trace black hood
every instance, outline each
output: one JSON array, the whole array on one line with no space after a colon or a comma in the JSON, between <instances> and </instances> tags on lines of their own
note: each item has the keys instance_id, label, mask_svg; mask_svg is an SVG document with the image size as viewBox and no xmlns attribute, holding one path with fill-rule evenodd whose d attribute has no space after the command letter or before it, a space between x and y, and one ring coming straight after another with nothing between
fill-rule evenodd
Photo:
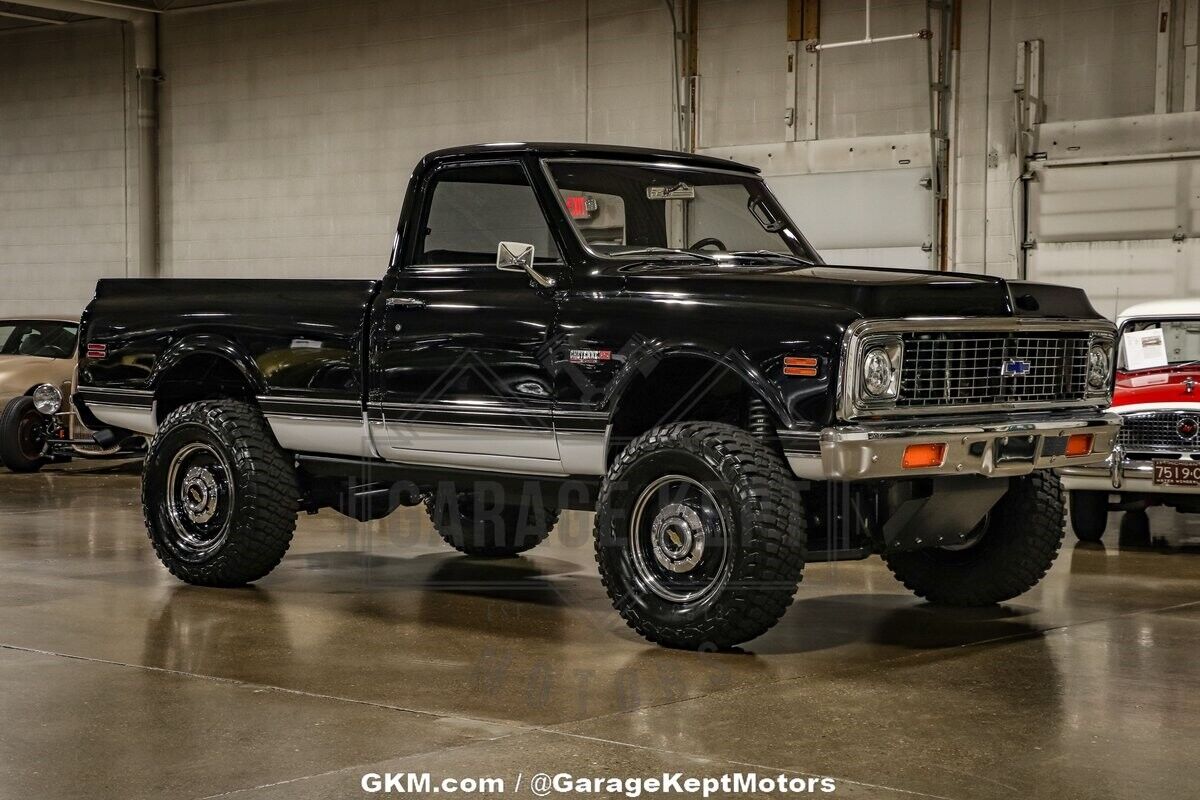
<instances>
[{"instance_id":1,"label":"black hood","mask_svg":"<svg viewBox=\"0 0 1200 800\"><path fill-rule=\"evenodd\" d=\"M679 293L710 301L717 297L753 303L802 307L822 306L843 309L857 316L869 318L895 318L929 316L1064 318L1100 318L1083 291L1071 287L1006 280L997 277L965 273L823 265L799 266L792 264L730 264L684 263L674 260L666 262L639 262L612 268L626 277L629 290Z\"/></svg>"}]
</instances>

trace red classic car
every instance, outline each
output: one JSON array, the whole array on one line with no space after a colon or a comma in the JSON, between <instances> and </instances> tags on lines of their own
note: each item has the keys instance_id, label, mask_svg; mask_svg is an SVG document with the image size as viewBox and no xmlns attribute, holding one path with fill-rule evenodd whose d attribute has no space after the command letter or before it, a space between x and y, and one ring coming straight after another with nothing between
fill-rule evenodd
<instances>
[{"instance_id":1,"label":"red classic car","mask_svg":"<svg viewBox=\"0 0 1200 800\"><path fill-rule=\"evenodd\" d=\"M1112 410L1123 416L1123 424L1113 454L1105 465L1061 469L1063 486L1070 491L1070 512L1074 531L1081 541L1098 541L1104 533L1109 510L1142 512L1151 505L1167 505L1181 512L1200 512L1200 298L1146 303L1129 308L1118 317L1119 356Z\"/></svg>"}]
</instances>

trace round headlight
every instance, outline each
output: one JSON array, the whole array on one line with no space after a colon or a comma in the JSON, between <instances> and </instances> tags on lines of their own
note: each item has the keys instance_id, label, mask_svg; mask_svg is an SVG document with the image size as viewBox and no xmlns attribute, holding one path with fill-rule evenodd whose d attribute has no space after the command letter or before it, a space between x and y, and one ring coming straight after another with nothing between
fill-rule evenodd
<instances>
[{"instance_id":1,"label":"round headlight","mask_svg":"<svg viewBox=\"0 0 1200 800\"><path fill-rule=\"evenodd\" d=\"M1110 364L1108 350L1101 345L1097 344L1090 348L1088 359L1087 380L1088 387L1093 390L1102 390L1106 388L1109 376Z\"/></svg>"},{"instance_id":2,"label":"round headlight","mask_svg":"<svg viewBox=\"0 0 1200 800\"><path fill-rule=\"evenodd\" d=\"M62 394L58 387L48 383L40 385L34 389L32 396L35 408L40 413L47 416L55 414L62 408L63 400Z\"/></svg>"},{"instance_id":3,"label":"round headlight","mask_svg":"<svg viewBox=\"0 0 1200 800\"><path fill-rule=\"evenodd\" d=\"M874 348L867 352L863 361L863 386L868 396L878 398L884 397L891 394L895 376L891 358L884 348Z\"/></svg>"}]
</instances>

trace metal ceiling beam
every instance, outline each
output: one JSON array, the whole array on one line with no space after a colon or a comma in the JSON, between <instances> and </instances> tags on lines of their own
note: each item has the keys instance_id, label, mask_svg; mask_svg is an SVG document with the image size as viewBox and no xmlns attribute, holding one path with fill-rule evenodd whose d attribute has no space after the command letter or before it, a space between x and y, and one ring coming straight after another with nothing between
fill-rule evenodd
<instances>
[{"instance_id":1,"label":"metal ceiling beam","mask_svg":"<svg viewBox=\"0 0 1200 800\"><path fill-rule=\"evenodd\" d=\"M96 5L108 6L113 8L134 11L140 11L157 14L161 14L162 10L150 4L146 4L131 2L116 2L113 0L86 0Z\"/></svg>"},{"instance_id":2,"label":"metal ceiling beam","mask_svg":"<svg viewBox=\"0 0 1200 800\"><path fill-rule=\"evenodd\" d=\"M66 24L67 20L46 17L42 17L3 10L0 10L0 16L10 18L40 23L57 25Z\"/></svg>"}]
</instances>

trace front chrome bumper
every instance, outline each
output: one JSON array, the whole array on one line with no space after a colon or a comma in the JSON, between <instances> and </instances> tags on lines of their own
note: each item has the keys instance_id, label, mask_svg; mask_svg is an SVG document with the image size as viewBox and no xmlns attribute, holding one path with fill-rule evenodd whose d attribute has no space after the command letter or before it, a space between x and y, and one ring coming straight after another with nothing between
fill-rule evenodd
<instances>
[{"instance_id":1,"label":"front chrome bumper","mask_svg":"<svg viewBox=\"0 0 1200 800\"><path fill-rule=\"evenodd\" d=\"M889 422L828 427L818 432L799 433L780 430L780 439L792 471L802 480L851 481L888 478L969 475L1000 477L1024 475L1036 470L1103 463L1110 455L1121 423L1119 415L1097 411L1079 414L1048 413L963 422L956 420ZM901 465L905 449L912 444L945 444L945 455L939 467L905 468ZM1091 454L1081 456L1061 455L1064 438L1076 433L1089 433L1094 436Z\"/></svg>"}]
</instances>

